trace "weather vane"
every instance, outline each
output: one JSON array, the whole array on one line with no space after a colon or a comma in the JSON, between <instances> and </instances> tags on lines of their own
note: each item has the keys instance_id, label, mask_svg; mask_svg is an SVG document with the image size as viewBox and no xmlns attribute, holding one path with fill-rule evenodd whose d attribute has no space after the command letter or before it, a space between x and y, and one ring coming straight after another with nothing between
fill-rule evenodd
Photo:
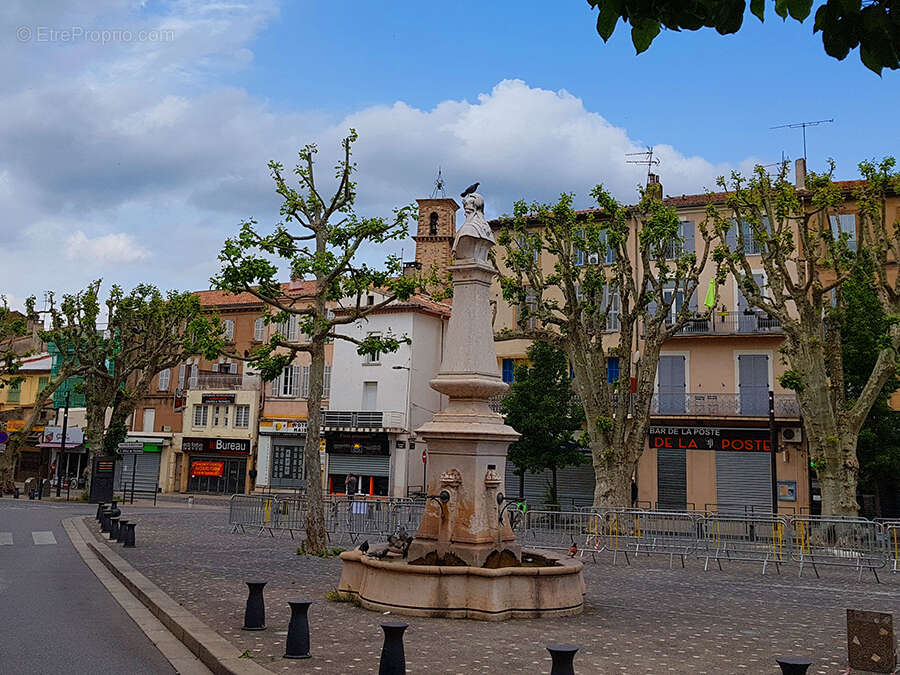
<instances>
[{"instance_id":1,"label":"weather vane","mask_svg":"<svg viewBox=\"0 0 900 675\"><path fill-rule=\"evenodd\" d=\"M445 187L445 182L444 178L442 174L442 170L439 166L437 176L434 182L434 187L430 198L446 198Z\"/></svg>"}]
</instances>

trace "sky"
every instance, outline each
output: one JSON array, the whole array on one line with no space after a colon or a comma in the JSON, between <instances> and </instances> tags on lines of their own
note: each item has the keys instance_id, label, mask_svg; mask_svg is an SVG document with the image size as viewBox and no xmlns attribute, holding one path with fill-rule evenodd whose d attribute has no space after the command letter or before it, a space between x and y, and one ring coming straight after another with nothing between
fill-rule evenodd
<instances>
[{"instance_id":1,"label":"sky","mask_svg":"<svg viewBox=\"0 0 900 675\"><path fill-rule=\"evenodd\" d=\"M764 25L748 14L738 35L664 31L645 54L636 55L622 23L606 45L595 32L595 15L585 0L423 3L408 1L149 0L3 1L0 13L0 290L16 308L31 294L75 292L97 278L129 288L142 281L180 290L208 289L223 241L251 217L267 232L279 222L279 206L266 165L271 158L292 167L303 144L318 143L321 180L330 179L341 138L351 126L357 130L358 214L389 217L393 208L430 196L439 166L451 197L478 180L489 218L511 211L514 200L553 201L562 192L575 192L577 207L590 206L589 188L602 182L623 202L633 201L647 167L628 163L628 155L653 146L665 194L699 193L714 187L716 175L803 156L801 130L770 128L800 121L835 120L807 130L808 164L815 171L834 157L838 178L854 178L859 160L897 154L900 131L893 112L900 108L900 73L872 74L853 53L842 63L827 56L809 23L783 22L772 13ZM407 239L389 250L411 259L414 243ZM385 248L362 253L375 262Z\"/></svg>"}]
</instances>

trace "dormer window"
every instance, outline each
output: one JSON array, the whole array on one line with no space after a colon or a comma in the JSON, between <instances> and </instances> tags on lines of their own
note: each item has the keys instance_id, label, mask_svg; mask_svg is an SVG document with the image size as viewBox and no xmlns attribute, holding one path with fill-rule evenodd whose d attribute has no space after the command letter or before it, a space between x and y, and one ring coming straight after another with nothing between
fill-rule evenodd
<instances>
[{"instance_id":1,"label":"dormer window","mask_svg":"<svg viewBox=\"0 0 900 675\"><path fill-rule=\"evenodd\" d=\"M433 211L430 215L429 230L429 236L437 236L438 232L438 213Z\"/></svg>"}]
</instances>

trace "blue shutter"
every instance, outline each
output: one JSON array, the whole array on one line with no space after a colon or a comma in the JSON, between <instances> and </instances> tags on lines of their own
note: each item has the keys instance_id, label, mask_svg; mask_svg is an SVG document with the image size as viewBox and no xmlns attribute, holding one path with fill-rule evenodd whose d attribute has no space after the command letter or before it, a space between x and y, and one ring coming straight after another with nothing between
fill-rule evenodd
<instances>
[{"instance_id":1,"label":"blue shutter","mask_svg":"<svg viewBox=\"0 0 900 675\"><path fill-rule=\"evenodd\" d=\"M737 246L737 240L738 242L736 226L734 219L732 223L728 230L726 234L726 245L733 251Z\"/></svg>"},{"instance_id":2,"label":"blue shutter","mask_svg":"<svg viewBox=\"0 0 900 675\"><path fill-rule=\"evenodd\" d=\"M610 384L618 381L620 371L619 368L619 357L607 357L607 380Z\"/></svg>"},{"instance_id":3,"label":"blue shutter","mask_svg":"<svg viewBox=\"0 0 900 675\"><path fill-rule=\"evenodd\" d=\"M513 359L505 358L502 361L502 381L506 383L512 383L514 380L514 363Z\"/></svg>"},{"instance_id":4,"label":"blue shutter","mask_svg":"<svg viewBox=\"0 0 900 675\"><path fill-rule=\"evenodd\" d=\"M684 221L681 225L683 241L683 249L685 253L691 253L695 252L695 227L693 222L689 221Z\"/></svg>"}]
</instances>

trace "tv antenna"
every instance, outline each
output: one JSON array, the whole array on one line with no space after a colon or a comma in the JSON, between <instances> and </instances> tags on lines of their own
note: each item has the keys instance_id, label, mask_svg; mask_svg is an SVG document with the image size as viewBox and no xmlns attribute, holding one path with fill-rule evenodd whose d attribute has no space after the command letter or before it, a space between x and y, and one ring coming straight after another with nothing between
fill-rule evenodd
<instances>
[{"instance_id":1,"label":"tv antenna","mask_svg":"<svg viewBox=\"0 0 900 675\"><path fill-rule=\"evenodd\" d=\"M446 198L445 187L445 180L443 176L441 166L438 170L437 176L434 182L434 187L431 196L432 199L440 197L441 198Z\"/></svg>"},{"instance_id":2,"label":"tv antenna","mask_svg":"<svg viewBox=\"0 0 900 675\"><path fill-rule=\"evenodd\" d=\"M654 149L651 145L647 150L642 152L626 153L626 157L640 157L640 159L626 160L626 163L645 165L647 166L647 173L648 183L651 172L652 166L658 166L661 161L658 157L654 157Z\"/></svg>"},{"instance_id":3,"label":"tv antenna","mask_svg":"<svg viewBox=\"0 0 900 675\"><path fill-rule=\"evenodd\" d=\"M834 118L822 120L796 123L792 123L771 127L769 129L794 128L802 128L803 148L803 158L805 161L807 157L806 128L834 122Z\"/></svg>"}]
</instances>

